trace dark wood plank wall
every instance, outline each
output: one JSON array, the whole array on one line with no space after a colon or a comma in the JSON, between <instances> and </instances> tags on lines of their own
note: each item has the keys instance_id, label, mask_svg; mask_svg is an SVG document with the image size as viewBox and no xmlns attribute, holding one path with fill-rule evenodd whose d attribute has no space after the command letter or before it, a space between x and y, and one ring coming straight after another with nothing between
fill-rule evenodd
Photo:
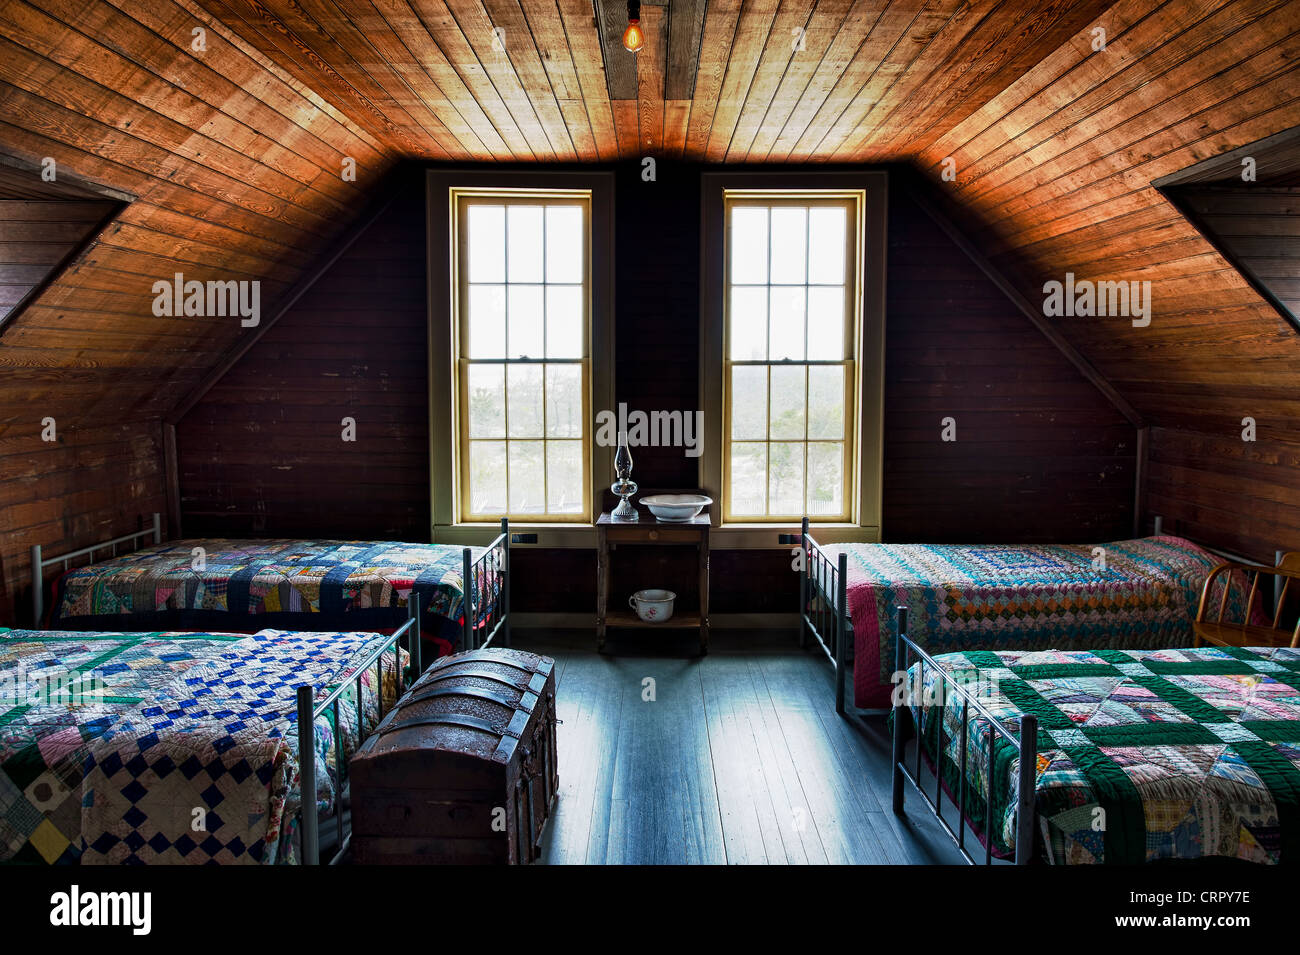
<instances>
[{"instance_id":1,"label":"dark wood plank wall","mask_svg":"<svg viewBox=\"0 0 1300 955\"><path fill-rule=\"evenodd\" d=\"M430 523L427 410L426 265L423 193L415 191L396 200L177 425L177 446L184 533L188 536L328 537L429 540ZM343 441L344 417L355 419L355 441Z\"/></svg>"},{"instance_id":2,"label":"dark wood plank wall","mask_svg":"<svg viewBox=\"0 0 1300 955\"><path fill-rule=\"evenodd\" d=\"M887 354L885 532L889 540L1097 540L1127 536L1133 499L1134 431L900 189L891 196ZM359 536L428 540L428 482L425 415L423 223L419 196L399 201L178 426L185 533ZM698 406L699 166L660 162L656 182L643 181L639 163L618 166L616 192L616 400L635 410L693 410ZM515 608L524 611L590 611L594 603L594 557L589 550L518 549ZM714 612L792 611L795 597L789 556L783 551L714 551ZM698 463L678 448L636 448L634 476L643 487L694 487ZM691 574L648 552L624 558L623 572L676 584L690 601ZM356 445L339 443L339 417L350 412L359 419ZM958 442L941 442L941 418L957 417Z\"/></svg>"},{"instance_id":3,"label":"dark wood plank wall","mask_svg":"<svg viewBox=\"0 0 1300 955\"><path fill-rule=\"evenodd\" d=\"M1294 418L1267 405L1257 407L1257 396L1244 390L1256 385L1250 368L1242 368L1240 418L1222 417L1177 428L1156 427L1151 432L1145 511L1165 517L1165 528L1271 565L1276 552L1300 548L1300 435L1293 431ZM1214 174L1167 188L1166 194L1195 225L1260 288L1275 297L1279 305L1300 317L1300 180L1300 150L1293 135L1277 146L1247 147L1244 152L1258 159L1261 178L1255 182L1240 181L1241 157L1233 153L1206 162L1211 168L1231 162L1216 181Z\"/></svg>"},{"instance_id":4,"label":"dark wood plank wall","mask_svg":"<svg viewBox=\"0 0 1300 955\"><path fill-rule=\"evenodd\" d=\"M1208 238L1229 256L1255 284L1268 292L1300 322L1300 187L1239 183L1175 186L1170 193ZM1298 154L1296 170L1300 174L1300 158Z\"/></svg>"},{"instance_id":5,"label":"dark wood plank wall","mask_svg":"<svg viewBox=\"0 0 1300 955\"><path fill-rule=\"evenodd\" d=\"M32 402L22 422L12 422L0 439L0 625L30 624L30 546L40 543L49 557L147 527L150 514L166 510L160 420L128 416L119 422L86 427L66 418L55 408ZM54 418L54 441L42 440L43 418Z\"/></svg>"},{"instance_id":6,"label":"dark wood plank wall","mask_svg":"<svg viewBox=\"0 0 1300 955\"><path fill-rule=\"evenodd\" d=\"M1144 506L1148 527L1152 515L1162 515L1166 532L1181 534L1271 565L1276 551L1300 550L1300 453L1300 442L1285 434L1279 434L1267 419L1257 423L1256 441L1243 441L1241 424L1234 431L1152 428Z\"/></svg>"},{"instance_id":7,"label":"dark wood plank wall","mask_svg":"<svg viewBox=\"0 0 1300 955\"><path fill-rule=\"evenodd\" d=\"M1130 536L1134 497L1136 430L1122 415L900 189L894 189L890 200L886 354L884 536L889 541L972 542L1098 541ZM954 419L956 441L942 441L943 418Z\"/></svg>"},{"instance_id":8,"label":"dark wood plank wall","mask_svg":"<svg viewBox=\"0 0 1300 955\"><path fill-rule=\"evenodd\" d=\"M117 203L106 200L93 201L0 199L0 325L43 282L52 276L62 264L117 207Z\"/></svg>"}]
</instances>

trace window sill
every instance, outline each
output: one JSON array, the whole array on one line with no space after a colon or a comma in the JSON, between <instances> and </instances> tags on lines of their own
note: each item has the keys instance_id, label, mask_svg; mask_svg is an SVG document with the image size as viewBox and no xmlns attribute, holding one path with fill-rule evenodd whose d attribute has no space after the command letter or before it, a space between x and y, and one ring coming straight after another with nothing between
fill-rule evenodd
<instances>
[{"instance_id":1,"label":"window sill","mask_svg":"<svg viewBox=\"0 0 1300 955\"><path fill-rule=\"evenodd\" d=\"M732 523L713 526L710 532L710 549L717 550L773 549L788 547L779 543L780 534L800 534L801 526L796 523L768 523L754 524ZM536 541L511 546L563 549L595 549L597 545L596 525L588 523L557 524L549 523L511 523L511 533L536 535ZM459 523L450 525L434 525L432 538L434 543L464 546L485 546L499 533L499 524ZM880 542L879 526L845 523L813 524L810 529L812 536L819 544Z\"/></svg>"},{"instance_id":2,"label":"window sill","mask_svg":"<svg viewBox=\"0 0 1300 955\"><path fill-rule=\"evenodd\" d=\"M512 536L516 534L536 535L536 541L525 544L515 543L511 547L568 548L581 548L594 549L597 544L596 528L592 523L533 523L511 522L510 529ZM487 523L470 522L445 525L434 525L432 529L432 539L434 543L467 546L485 546L500 533L499 523Z\"/></svg>"}]
</instances>

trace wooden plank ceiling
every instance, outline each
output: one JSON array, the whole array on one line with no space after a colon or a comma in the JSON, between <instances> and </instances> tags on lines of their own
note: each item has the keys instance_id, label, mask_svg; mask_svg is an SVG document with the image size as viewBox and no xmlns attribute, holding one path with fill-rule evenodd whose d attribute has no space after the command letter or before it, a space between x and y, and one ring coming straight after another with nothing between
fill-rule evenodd
<instances>
[{"instance_id":1,"label":"wooden plank ceiling","mask_svg":"<svg viewBox=\"0 0 1300 955\"><path fill-rule=\"evenodd\" d=\"M247 331L231 319L154 317L151 283L180 271L193 279L261 279L264 315L362 209L391 165L402 159L499 162L607 161L650 154L713 163L908 161L917 164L949 198L971 236L1036 301L1043 279L1062 275L1153 280L1156 318L1143 330L1123 321L1069 320L1063 332L1146 417L1164 424L1241 417L1243 396L1259 414L1292 414L1286 429L1300 435L1294 385L1300 362L1297 336L1155 190L1152 179L1300 123L1297 0L870 0L684 0L641 6L648 46L636 57L601 41L621 30L619 3L585 0L9 0L0 7L0 151L34 170L48 156L70 175L137 196L89 250L4 329L0 362L11 385L0 396L0 437L29 434L33 415L60 414L69 426L166 415ZM1106 50L1093 50L1096 27L1106 30ZM956 162L955 182L942 176L948 158ZM355 182L341 174L355 160Z\"/></svg>"}]
</instances>

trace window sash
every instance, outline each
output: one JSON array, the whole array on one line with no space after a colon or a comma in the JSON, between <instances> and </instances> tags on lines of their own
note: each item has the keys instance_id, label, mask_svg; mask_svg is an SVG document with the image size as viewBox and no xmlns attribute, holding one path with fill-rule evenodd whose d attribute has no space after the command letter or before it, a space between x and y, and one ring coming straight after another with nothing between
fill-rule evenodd
<instances>
[{"instance_id":1,"label":"window sash","mask_svg":"<svg viewBox=\"0 0 1300 955\"><path fill-rule=\"evenodd\" d=\"M858 477L856 469L858 384L859 367L856 344L860 339L862 277L858 256L863 225L863 198L860 192L813 191L769 192L728 190L723 198L724 237L722 305L722 421L721 488L723 521L727 523L786 523L799 520L806 514L822 522L846 522L854 519ZM743 207L843 208L845 212L843 358L838 360L807 359L810 321L805 308L804 359L771 358L771 315L767 322L767 360L732 359L732 288L768 289L835 287L807 281L807 251L804 283L772 283L770 271L771 223L768 227L769 270L766 283L732 283L732 210ZM844 427L841 461L840 513L808 514L809 471L808 448L811 444L837 443L828 439L809 439L808 374L805 370L804 439L771 438L771 368L837 366L844 368ZM768 371L766 435L763 439L738 439L738 444L763 444L766 449L765 463L764 514L737 513L732 506L732 391L733 369L744 366L765 367ZM771 444L801 444L803 449L803 506L800 513L771 512Z\"/></svg>"},{"instance_id":2,"label":"window sash","mask_svg":"<svg viewBox=\"0 0 1300 955\"><path fill-rule=\"evenodd\" d=\"M455 376L457 440L453 449L457 482L454 505L459 523L491 523L504 516L513 521L532 523L590 523L592 511L591 380L592 311L591 200L587 190L453 190L453 288ZM504 357L474 358L468 357L469 329L469 209L474 205L503 206L573 206L583 209L582 341L581 358L550 358L542 356L525 358L509 357L509 305L505 317L506 348ZM560 441L576 442L577 438L550 438L546 437L546 366L577 366L581 368L581 511L572 513L550 512L548 454L547 444ZM502 393L506 426L505 435L499 438L469 437L469 368L474 365L501 365L505 371ZM506 510L489 514L471 512L470 450L472 442L500 442L506 450ZM536 365L543 369L542 437L509 437L509 370L510 366ZM539 443L543 445L543 511L510 511L509 445L517 443ZM499 282L473 284L499 285L508 292L511 284L541 287L543 316L547 307L545 289L552 287L576 287L574 282L546 282L545 223L543 227L543 275L539 282L510 282L508 271ZM503 240L509 245L508 215Z\"/></svg>"}]
</instances>

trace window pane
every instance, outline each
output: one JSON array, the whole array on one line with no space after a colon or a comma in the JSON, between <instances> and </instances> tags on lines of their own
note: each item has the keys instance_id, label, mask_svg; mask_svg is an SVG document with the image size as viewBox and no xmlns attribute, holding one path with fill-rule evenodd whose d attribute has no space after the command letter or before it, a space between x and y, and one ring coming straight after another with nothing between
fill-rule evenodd
<instances>
[{"instance_id":1,"label":"window pane","mask_svg":"<svg viewBox=\"0 0 1300 955\"><path fill-rule=\"evenodd\" d=\"M469 289L468 358L505 358L505 287L501 285L471 285Z\"/></svg>"},{"instance_id":2,"label":"window pane","mask_svg":"<svg viewBox=\"0 0 1300 955\"><path fill-rule=\"evenodd\" d=\"M764 440L767 436L767 368L763 366L732 366L731 396L731 439L736 440Z\"/></svg>"},{"instance_id":3,"label":"window pane","mask_svg":"<svg viewBox=\"0 0 1300 955\"><path fill-rule=\"evenodd\" d=\"M509 357L516 358L524 357L539 358L544 357L543 331L542 285L508 286L508 288L508 337Z\"/></svg>"},{"instance_id":4,"label":"window pane","mask_svg":"<svg viewBox=\"0 0 1300 955\"><path fill-rule=\"evenodd\" d=\"M504 441L471 441L469 452L469 489L470 513L477 515L505 514L507 496L506 445Z\"/></svg>"},{"instance_id":5,"label":"window pane","mask_svg":"<svg viewBox=\"0 0 1300 955\"><path fill-rule=\"evenodd\" d=\"M809 220L809 284L845 284L846 209L842 207L824 207L811 209Z\"/></svg>"},{"instance_id":6,"label":"window pane","mask_svg":"<svg viewBox=\"0 0 1300 955\"><path fill-rule=\"evenodd\" d=\"M505 282L504 254L505 250L505 210L503 206L492 206L473 204L468 207L469 255L468 269L470 282Z\"/></svg>"},{"instance_id":7,"label":"window pane","mask_svg":"<svg viewBox=\"0 0 1300 955\"><path fill-rule=\"evenodd\" d=\"M808 359L813 360L841 360L848 357L845 353L844 318L845 303L844 288L840 287L812 287L808 289Z\"/></svg>"},{"instance_id":8,"label":"window pane","mask_svg":"<svg viewBox=\"0 0 1300 955\"><path fill-rule=\"evenodd\" d=\"M794 439L803 440L805 436L805 366L771 366L771 394L770 405L771 423L770 438L775 439Z\"/></svg>"},{"instance_id":9,"label":"window pane","mask_svg":"<svg viewBox=\"0 0 1300 955\"><path fill-rule=\"evenodd\" d=\"M845 366L810 366L809 371L809 409L808 438L813 439L840 439L844 438Z\"/></svg>"},{"instance_id":10,"label":"window pane","mask_svg":"<svg viewBox=\"0 0 1300 955\"><path fill-rule=\"evenodd\" d=\"M767 283L768 243L767 208L736 206L732 208L730 241L731 279L732 284L763 284Z\"/></svg>"},{"instance_id":11,"label":"window pane","mask_svg":"<svg viewBox=\"0 0 1300 955\"><path fill-rule=\"evenodd\" d=\"M576 364L547 364L546 369L546 401L547 437L581 438L583 434L582 367Z\"/></svg>"},{"instance_id":12,"label":"window pane","mask_svg":"<svg viewBox=\"0 0 1300 955\"><path fill-rule=\"evenodd\" d=\"M464 258L458 263L463 297L458 297L463 405L461 409L467 441L462 449L466 484L460 499L461 514L475 520L507 513L536 516L584 514L583 499L589 475L588 370L590 288L588 270L591 221L585 204L519 190L517 195L459 200L461 236L453 246ZM760 317L766 344L766 307Z\"/></svg>"},{"instance_id":13,"label":"window pane","mask_svg":"<svg viewBox=\"0 0 1300 955\"><path fill-rule=\"evenodd\" d=\"M799 515L803 512L804 494L804 443L776 443L770 444L769 497L769 514Z\"/></svg>"},{"instance_id":14,"label":"window pane","mask_svg":"<svg viewBox=\"0 0 1300 955\"><path fill-rule=\"evenodd\" d=\"M537 206L511 205L508 210L507 249L508 281L526 283L543 282L543 207Z\"/></svg>"},{"instance_id":15,"label":"window pane","mask_svg":"<svg viewBox=\"0 0 1300 955\"><path fill-rule=\"evenodd\" d=\"M509 365L508 370L508 436L512 438L539 438L543 436L543 410L542 365Z\"/></svg>"},{"instance_id":16,"label":"window pane","mask_svg":"<svg viewBox=\"0 0 1300 955\"><path fill-rule=\"evenodd\" d=\"M583 237L583 209L576 206L551 206L546 209L546 281L552 283L581 283L583 279L584 242Z\"/></svg>"},{"instance_id":17,"label":"window pane","mask_svg":"<svg viewBox=\"0 0 1300 955\"><path fill-rule=\"evenodd\" d=\"M837 516L843 514L842 490L844 485L843 464L843 444L838 443L809 443L808 448L808 479L807 512L810 516Z\"/></svg>"},{"instance_id":18,"label":"window pane","mask_svg":"<svg viewBox=\"0 0 1300 955\"><path fill-rule=\"evenodd\" d=\"M792 288L774 287L770 290L771 304L770 327L770 359L774 361L782 359L803 360L805 356L805 331L804 326L805 288L801 286Z\"/></svg>"},{"instance_id":19,"label":"window pane","mask_svg":"<svg viewBox=\"0 0 1300 955\"><path fill-rule=\"evenodd\" d=\"M763 288L751 288L733 287L731 291L731 305L729 318L730 344L730 358L737 361L767 359L767 290Z\"/></svg>"},{"instance_id":20,"label":"window pane","mask_svg":"<svg viewBox=\"0 0 1300 955\"><path fill-rule=\"evenodd\" d=\"M500 364L470 364L467 371L468 413L468 431L471 438L489 437L494 438L505 438L504 366Z\"/></svg>"},{"instance_id":21,"label":"window pane","mask_svg":"<svg viewBox=\"0 0 1300 955\"><path fill-rule=\"evenodd\" d=\"M806 247L807 209L796 207L774 207L771 212L771 284L804 284L806 280L805 263Z\"/></svg>"},{"instance_id":22,"label":"window pane","mask_svg":"<svg viewBox=\"0 0 1300 955\"><path fill-rule=\"evenodd\" d=\"M550 441L546 443L547 459L547 502L549 512L564 514L582 513L583 494L582 441Z\"/></svg>"},{"instance_id":23,"label":"window pane","mask_svg":"<svg viewBox=\"0 0 1300 955\"><path fill-rule=\"evenodd\" d=\"M730 477L731 510L733 515L744 516L763 516L766 511L766 444L733 442L731 446Z\"/></svg>"},{"instance_id":24,"label":"window pane","mask_svg":"<svg viewBox=\"0 0 1300 955\"><path fill-rule=\"evenodd\" d=\"M759 205L760 196L727 200L726 349L729 360L726 477L727 513L737 518L787 518L802 514L834 519L842 516L849 503L844 455L852 453L849 398L855 314L847 294L856 287L858 259L856 251L850 257L850 229L857 229L853 203L810 193Z\"/></svg>"},{"instance_id":25,"label":"window pane","mask_svg":"<svg viewBox=\"0 0 1300 955\"><path fill-rule=\"evenodd\" d=\"M583 291L581 286L547 286L546 291L546 358L581 358L584 353L583 318Z\"/></svg>"},{"instance_id":26,"label":"window pane","mask_svg":"<svg viewBox=\"0 0 1300 955\"><path fill-rule=\"evenodd\" d=\"M543 441L510 441L508 450L510 479L509 484L510 511L514 513L534 514L545 512L544 445Z\"/></svg>"}]
</instances>

